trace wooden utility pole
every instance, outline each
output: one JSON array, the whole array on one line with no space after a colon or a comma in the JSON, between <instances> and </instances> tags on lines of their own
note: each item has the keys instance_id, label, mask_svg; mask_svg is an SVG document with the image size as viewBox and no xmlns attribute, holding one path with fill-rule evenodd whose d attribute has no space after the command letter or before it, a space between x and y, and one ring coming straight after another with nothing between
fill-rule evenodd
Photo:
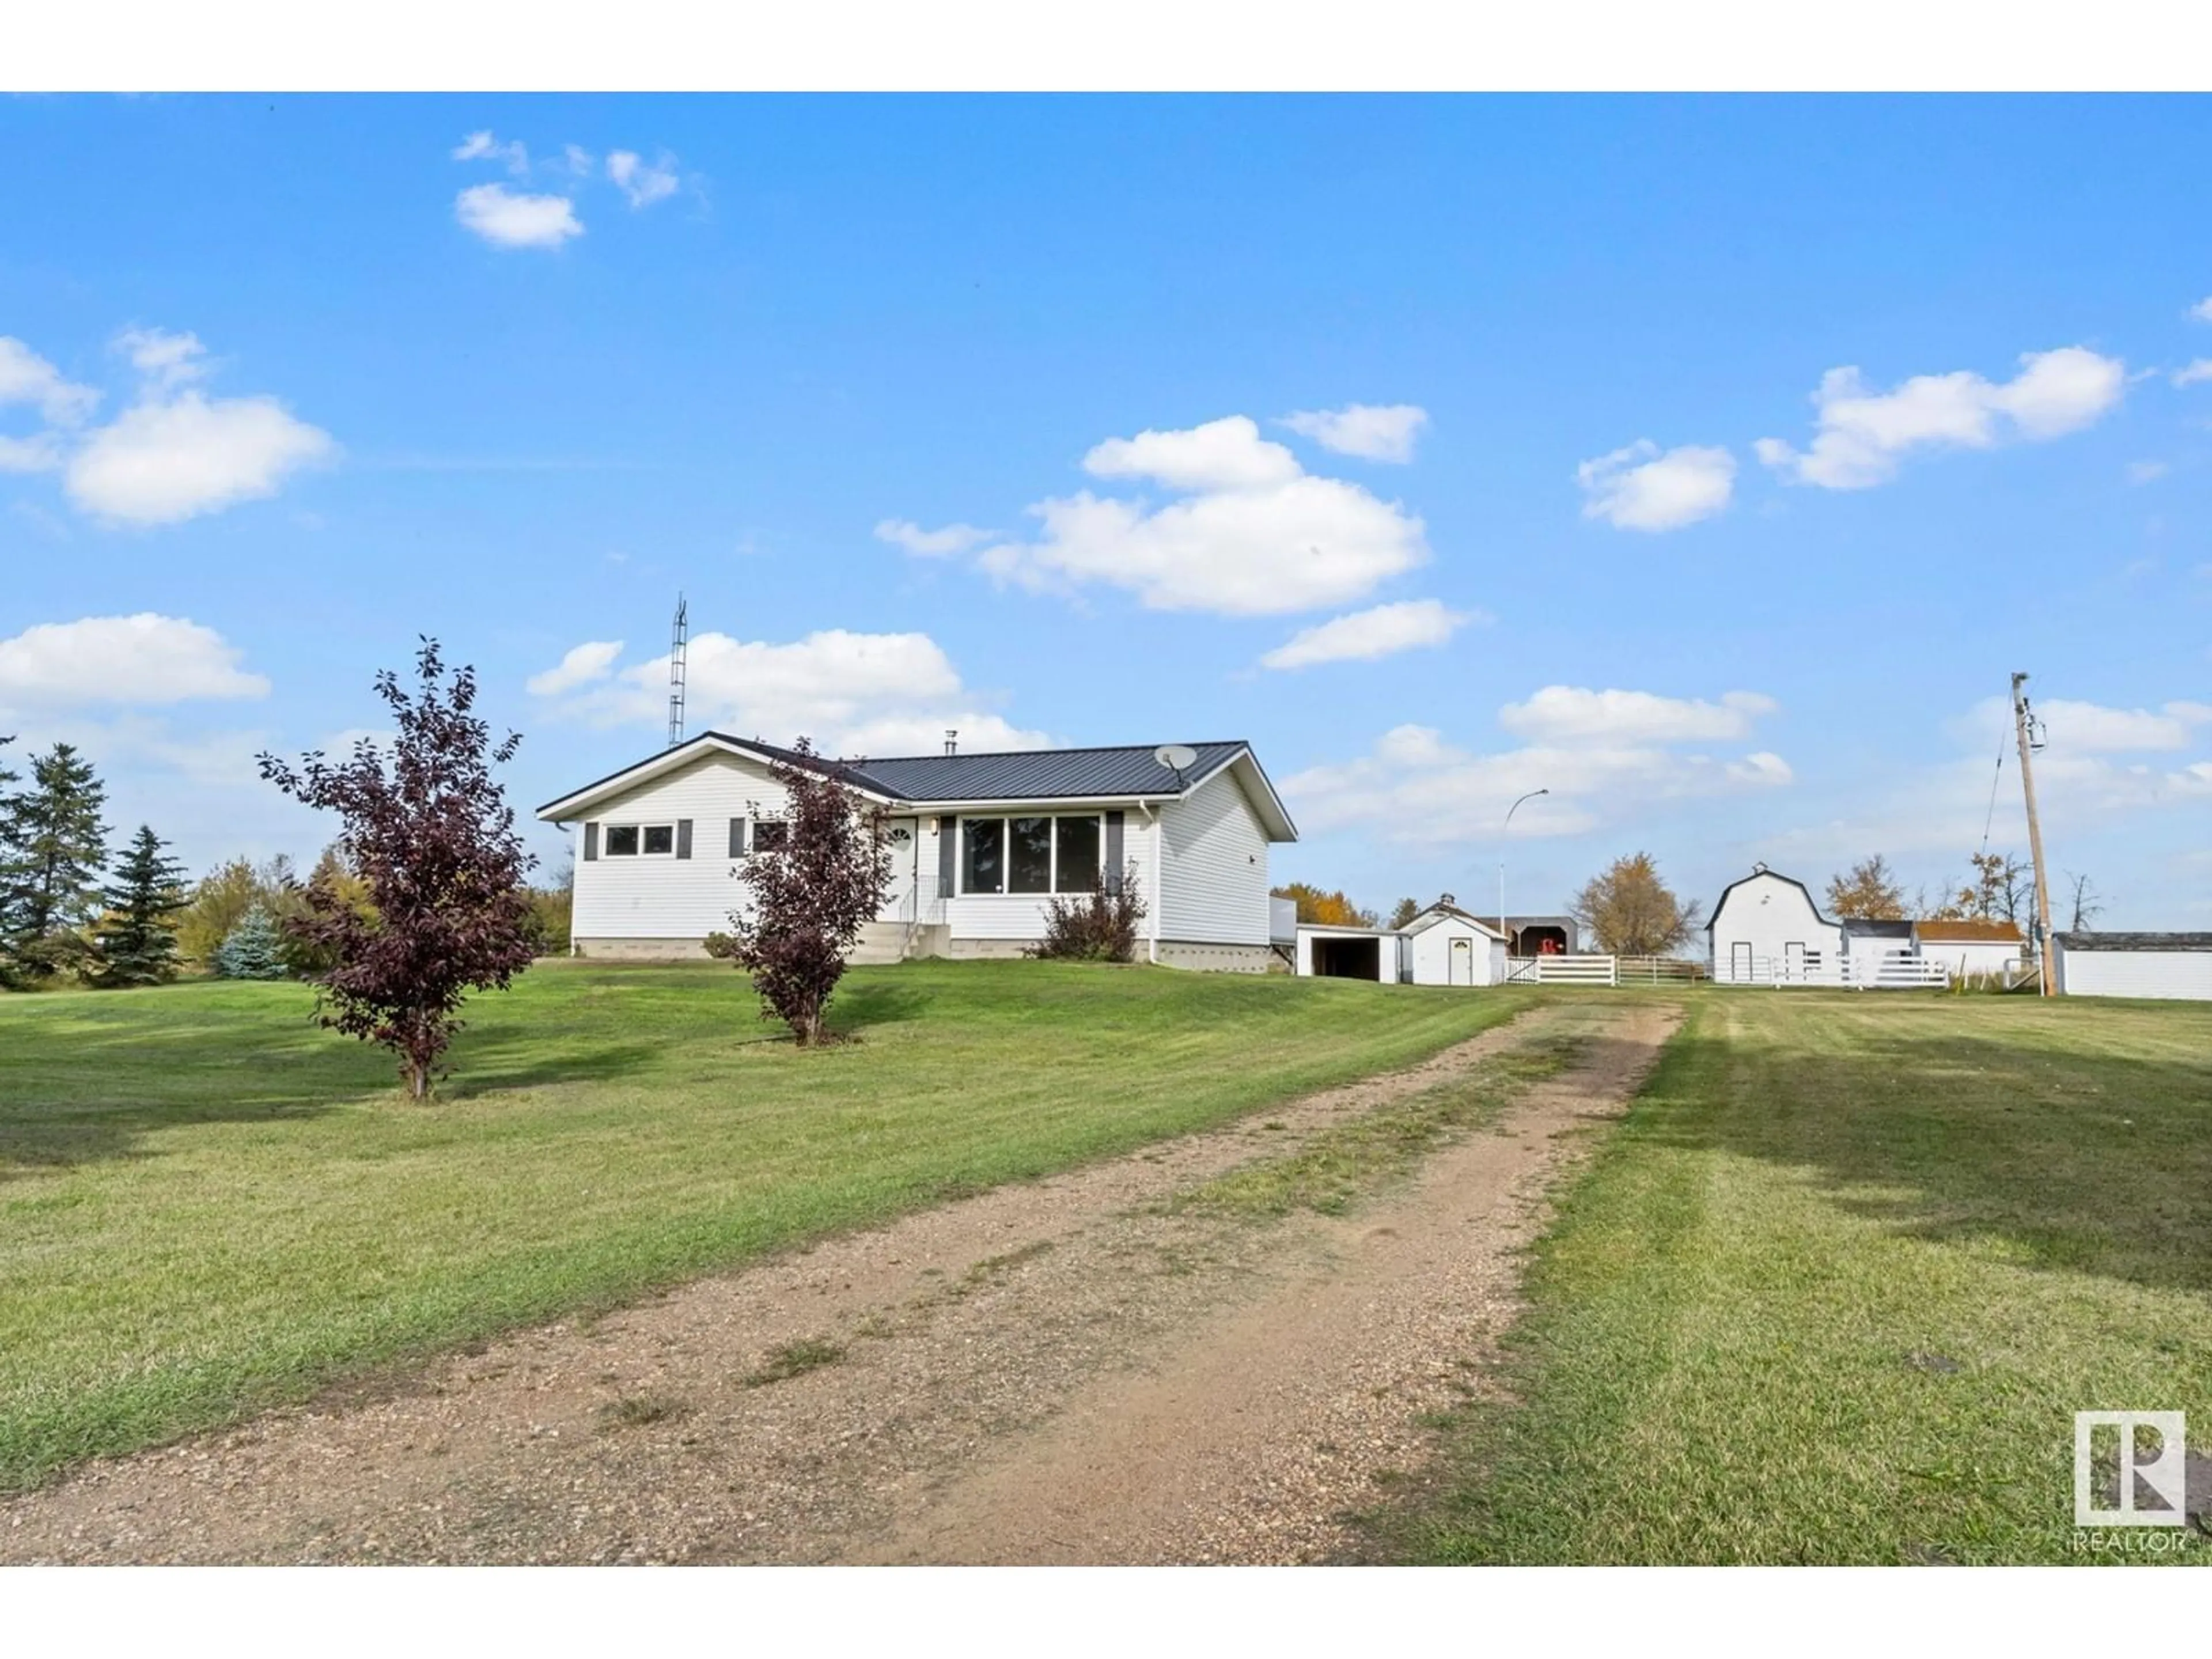
<instances>
[{"instance_id":1,"label":"wooden utility pole","mask_svg":"<svg viewBox=\"0 0 2212 1659\"><path fill-rule=\"evenodd\" d=\"M2024 686L2029 676L2022 672L2011 675L2012 694L2035 887L2039 994L2048 998L2055 994L2051 936L2051 911L2045 859L2035 798L2032 764L2031 718Z\"/></svg>"}]
</instances>

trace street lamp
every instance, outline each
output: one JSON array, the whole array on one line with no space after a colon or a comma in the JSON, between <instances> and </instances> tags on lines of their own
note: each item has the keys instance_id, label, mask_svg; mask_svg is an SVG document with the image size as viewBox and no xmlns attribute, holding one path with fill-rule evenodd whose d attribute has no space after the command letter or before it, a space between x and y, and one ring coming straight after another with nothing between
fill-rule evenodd
<instances>
[{"instance_id":1,"label":"street lamp","mask_svg":"<svg viewBox=\"0 0 2212 1659\"><path fill-rule=\"evenodd\" d=\"M1510 956L1511 952L1511 939L1506 925L1504 845L1504 839L1510 828L1511 818L1519 805L1532 799L1548 794L1550 791L1546 787L1523 795L1512 803L1504 818L1501 831L1501 846L1498 863L1499 933L1505 937Z\"/></svg>"}]
</instances>

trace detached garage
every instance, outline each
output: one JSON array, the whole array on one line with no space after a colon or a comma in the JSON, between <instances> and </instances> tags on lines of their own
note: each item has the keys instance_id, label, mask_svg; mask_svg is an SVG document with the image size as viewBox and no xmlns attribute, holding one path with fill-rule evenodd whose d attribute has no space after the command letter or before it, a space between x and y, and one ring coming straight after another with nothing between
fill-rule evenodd
<instances>
[{"instance_id":1,"label":"detached garage","mask_svg":"<svg viewBox=\"0 0 2212 1659\"><path fill-rule=\"evenodd\" d=\"M1505 939L1493 927L1459 908L1448 894L1398 929L1375 929L1312 923L1297 924L1293 969L1301 976L1345 977L1391 983L1478 986L1502 983L1506 976Z\"/></svg>"},{"instance_id":2,"label":"detached garage","mask_svg":"<svg viewBox=\"0 0 2212 1659\"><path fill-rule=\"evenodd\" d=\"M1300 976L1345 977L1394 983L1398 981L1400 935L1389 931L1317 924L1297 925L1294 972Z\"/></svg>"},{"instance_id":3,"label":"detached garage","mask_svg":"<svg viewBox=\"0 0 2212 1659\"><path fill-rule=\"evenodd\" d=\"M2053 934L2053 958L2057 988L2065 995L2134 997L2174 1000L2212 1000L2212 933L2104 933L2068 932Z\"/></svg>"}]
</instances>

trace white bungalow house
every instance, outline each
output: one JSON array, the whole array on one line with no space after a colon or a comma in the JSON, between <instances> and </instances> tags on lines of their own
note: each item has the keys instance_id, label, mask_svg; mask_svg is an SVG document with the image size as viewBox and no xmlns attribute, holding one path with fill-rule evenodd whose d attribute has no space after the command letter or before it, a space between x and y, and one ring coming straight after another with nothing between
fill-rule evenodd
<instances>
[{"instance_id":1,"label":"white bungalow house","mask_svg":"<svg viewBox=\"0 0 2212 1659\"><path fill-rule=\"evenodd\" d=\"M1459 908L1448 894L1396 930L1308 923L1296 925L1293 969L1298 975L1372 979L1379 981L1442 986L1481 986L1502 983L1506 976L1507 940L1495 927Z\"/></svg>"},{"instance_id":2,"label":"white bungalow house","mask_svg":"<svg viewBox=\"0 0 2212 1659\"><path fill-rule=\"evenodd\" d=\"M1179 771L1158 762L1152 746L1060 750L822 761L761 742L709 732L568 793L537 809L539 819L576 830L572 949L587 957L666 960L697 955L747 898L738 875L745 860L782 836L787 799L769 771L772 760L829 771L888 813L894 870L888 896L854 960L1014 956L1042 938L1050 896L1090 892L1096 879L1133 866L1145 905L1140 957L1171 965L1261 973L1270 962L1269 848L1296 840L1296 828L1248 744L1234 741L1190 744L1196 757Z\"/></svg>"}]
</instances>

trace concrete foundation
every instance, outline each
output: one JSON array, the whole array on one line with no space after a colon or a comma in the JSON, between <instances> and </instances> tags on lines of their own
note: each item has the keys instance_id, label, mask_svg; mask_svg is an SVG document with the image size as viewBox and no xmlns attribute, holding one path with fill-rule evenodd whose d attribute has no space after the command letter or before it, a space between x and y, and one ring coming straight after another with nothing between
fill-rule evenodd
<instances>
[{"instance_id":1,"label":"concrete foundation","mask_svg":"<svg viewBox=\"0 0 2212 1659\"><path fill-rule=\"evenodd\" d=\"M1018 960L1036 940L953 939L943 925L906 928L899 923L869 923L848 962L856 966L888 965L902 960L933 957L957 960ZM1160 964L1190 970L1262 974L1280 963L1268 946L1161 940L1158 948ZM574 955L586 960L647 963L708 960L703 939L610 938L577 939ZM1146 961L1146 945L1139 940L1136 960Z\"/></svg>"}]
</instances>

